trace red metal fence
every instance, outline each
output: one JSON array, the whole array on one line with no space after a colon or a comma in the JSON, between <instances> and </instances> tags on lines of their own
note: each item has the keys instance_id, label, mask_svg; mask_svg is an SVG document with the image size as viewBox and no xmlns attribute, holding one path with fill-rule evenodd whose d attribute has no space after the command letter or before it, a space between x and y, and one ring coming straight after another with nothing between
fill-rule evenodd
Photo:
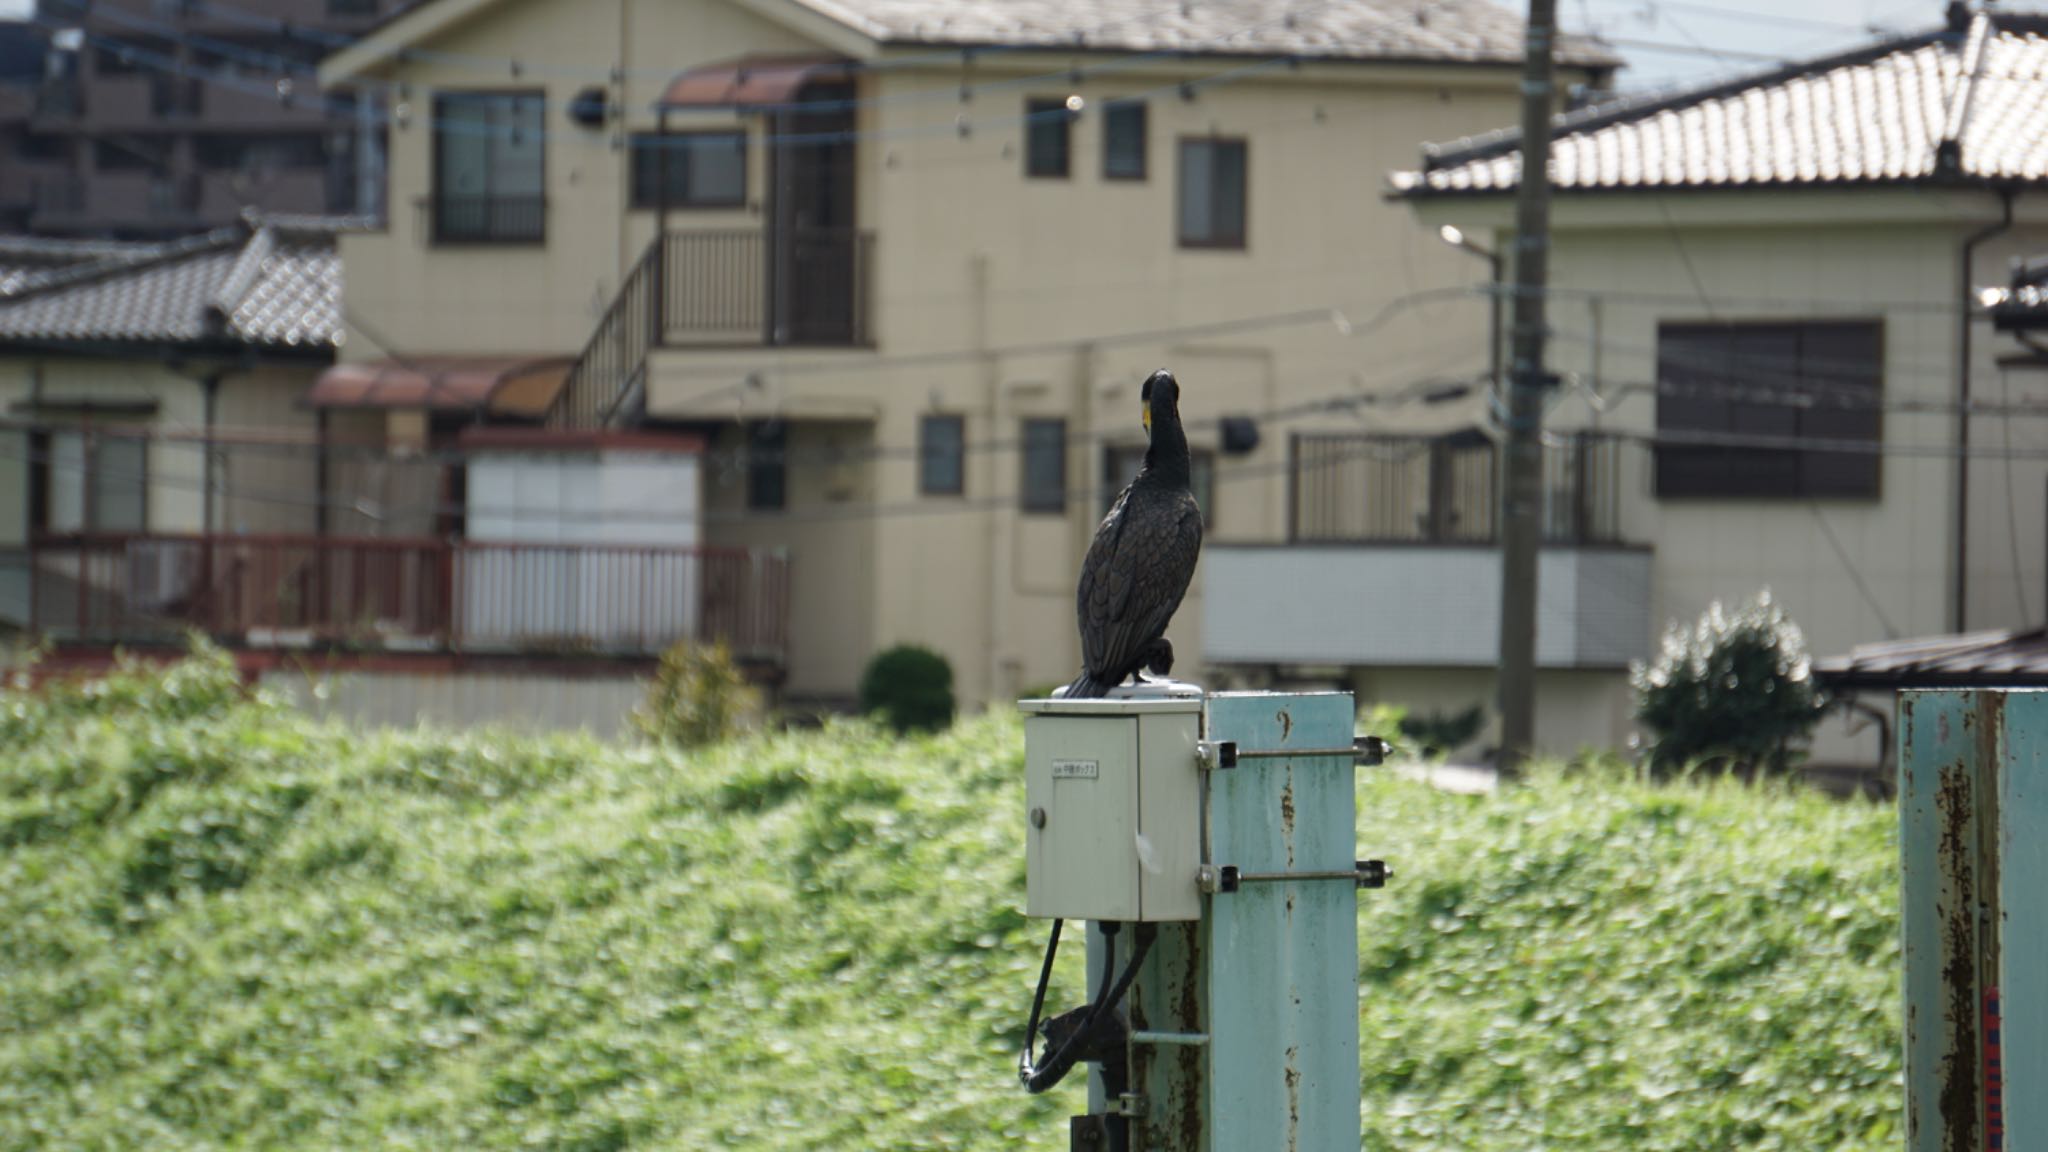
<instances>
[{"instance_id":1,"label":"red metal fence","mask_svg":"<svg viewBox=\"0 0 2048 1152\"><path fill-rule=\"evenodd\" d=\"M399 651L657 653L679 639L724 640L741 659L782 663L787 649L788 562L780 553L744 549L452 542L433 539L295 536L98 535L39 538L29 552L31 629L62 638L106 642L168 638L193 629L249 645L331 645Z\"/></svg>"}]
</instances>

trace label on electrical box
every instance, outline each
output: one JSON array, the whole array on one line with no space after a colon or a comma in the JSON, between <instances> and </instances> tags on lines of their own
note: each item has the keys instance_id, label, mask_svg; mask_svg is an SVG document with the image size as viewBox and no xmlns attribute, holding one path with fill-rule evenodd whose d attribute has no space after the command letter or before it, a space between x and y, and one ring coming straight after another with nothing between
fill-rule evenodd
<instances>
[{"instance_id":1,"label":"label on electrical box","mask_svg":"<svg viewBox=\"0 0 2048 1152\"><path fill-rule=\"evenodd\" d=\"M1055 759L1051 766L1051 775L1053 779L1097 779L1099 775L1099 760L1063 760Z\"/></svg>"}]
</instances>

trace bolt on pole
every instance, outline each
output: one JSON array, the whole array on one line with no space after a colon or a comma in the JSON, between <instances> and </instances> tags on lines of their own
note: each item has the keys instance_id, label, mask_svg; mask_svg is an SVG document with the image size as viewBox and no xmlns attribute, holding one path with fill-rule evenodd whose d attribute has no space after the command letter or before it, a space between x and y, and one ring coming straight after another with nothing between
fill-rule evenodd
<instances>
[{"instance_id":1,"label":"bolt on pole","mask_svg":"<svg viewBox=\"0 0 2048 1152\"><path fill-rule=\"evenodd\" d=\"M1546 376L1544 358L1550 195L1548 168L1551 117L1555 106L1553 53L1556 21L1556 0L1529 0L1523 90L1522 160L1514 248L1515 292L1512 325L1512 358L1508 375L1502 535L1502 584L1499 700L1502 727L1497 766L1504 776L1517 773L1532 747L1534 734L1537 578L1541 525L1542 450L1540 432Z\"/></svg>"}]
</instances>

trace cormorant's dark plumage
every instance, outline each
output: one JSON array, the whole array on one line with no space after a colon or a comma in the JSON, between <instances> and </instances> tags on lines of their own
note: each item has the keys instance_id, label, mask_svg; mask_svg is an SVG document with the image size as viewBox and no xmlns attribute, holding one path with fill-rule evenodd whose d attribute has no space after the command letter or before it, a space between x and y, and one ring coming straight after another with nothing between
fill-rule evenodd
<instances>
[{"instance_id":1,"label":"cormorant's dark plumage","mask_svg":"<svg viewBox=\"0 0 2048 1152\"><path fill-rule=\"evenodd\" d=\"M1140 394L1148 417L1149 447L1137 478L1121 493L1094 536L1081 571L1077 599L1084 669L1064 693L1067 698L1100 697L1143 668L1162 676L1170 673L1174 653L1164 634L1191 581L1200 550L1203 528L1200 510L1192 492L1189 451L1178 411L1178 384L1170 373L1158 370L1146 381Z\"/></svg>"}]
</instances>

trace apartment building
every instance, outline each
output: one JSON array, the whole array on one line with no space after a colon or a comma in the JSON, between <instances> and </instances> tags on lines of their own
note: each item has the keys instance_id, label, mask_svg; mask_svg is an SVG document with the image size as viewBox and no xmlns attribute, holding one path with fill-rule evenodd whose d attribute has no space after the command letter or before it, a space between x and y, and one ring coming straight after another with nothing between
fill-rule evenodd
<instances>
[{"instance_id":1,"label":"apartment building","mask_svg":"<svg viewBox=\"0 0 2048 1152\"><path fill-rule=\"evenodd\" d=\"M1294 438L1312 432L1468 429L1483 419L1488 330L1483 268L1372 192L1425 139L1457 138L1514 115L1522 32L1515 15L1483 0L1270 4L1239 0L1021 4L927 0L630 0L600 7L564 0L430 0L392 18L322 64L323 84L389 92L391 212L382 231L341 239L351 317L338 371L406 375L405 362L518 356L563 364L544 424L560 436L631 428L699 437L707 446L701 491L612 493L586 509L588 533L669 517L698 521L709 543L770 551L788 562L787 697L846 701L873 651L907 641L945 653L969 702L1000 701L1071 677L1079 661L1072 584L1095 521L1143 454L1136 385L1157 366L1179 373L1212 548L1289 538ZM1172 629L1186 675L1205 676L1205 575ZM1567 84L1601 86L1618 61L1592 45L1567 40L1559 53ZM416 403L378 404L393 438L441 442Z\"/></svg>"},{"instance_id":2,"label":"apartment building","mask_svg":"<svg viewBox=\"0 0 2048 1152\"><path fill-rule=\"evenodd\" d=\"M396 5L392 0L42 0L25 26L45 48L39 76L0 87L0 228L39 233L159 240L232 224L245 210L289 214L376 213L382 126L358 115L353 102L321 92L314 72L319 59Z\"/></svg>"}]
</instances>

